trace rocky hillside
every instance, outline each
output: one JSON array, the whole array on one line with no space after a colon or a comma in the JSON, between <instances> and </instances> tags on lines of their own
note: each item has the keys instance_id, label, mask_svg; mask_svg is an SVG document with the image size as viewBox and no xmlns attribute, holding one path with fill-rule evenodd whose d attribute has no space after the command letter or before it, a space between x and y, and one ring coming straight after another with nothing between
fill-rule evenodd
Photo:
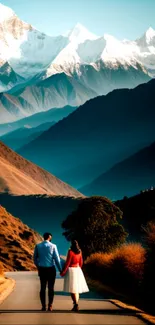
<instances>
[{"instance_id":1,"label":"rocky hillside","mask_svg":"<svg viewBox=\"0 0 155 325\"><path fill-rule=\"evenodd\" d=\"M36 243L41 241L42 237L38 233L34 231L26 225L19 219L14 217L9 213L8 213L4 207L0 206L0 261L5 271L18 270L31 270L35 269L35 267L32 259L34 247Z\"/></svg>"}]
</instances>

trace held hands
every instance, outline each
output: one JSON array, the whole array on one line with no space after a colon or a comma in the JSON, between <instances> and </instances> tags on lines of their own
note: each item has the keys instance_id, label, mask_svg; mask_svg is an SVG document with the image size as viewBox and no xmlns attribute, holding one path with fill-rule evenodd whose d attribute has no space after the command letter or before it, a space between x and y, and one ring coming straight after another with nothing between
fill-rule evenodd
<instances>
[{"instance_id":1,"label":"held hands","mask_svg":"<svg viewBox=\"0 0 155 325\"><path fill-rule=\"evenodd\" d=\"M61 271L60 274L61 278L62 277L65 275L63 271Z\"/></svg>"}]
</instances>

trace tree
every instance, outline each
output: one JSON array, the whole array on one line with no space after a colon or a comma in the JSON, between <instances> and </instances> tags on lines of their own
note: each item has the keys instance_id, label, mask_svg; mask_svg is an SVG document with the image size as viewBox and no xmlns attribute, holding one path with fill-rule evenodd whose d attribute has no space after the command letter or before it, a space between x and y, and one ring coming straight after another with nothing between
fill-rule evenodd
<instances>
[{"instance_id":1,"label":"tree","mask_svg":"<svg viewBox=\"0 0 155 325\"><path fill-rule=\"evenodd\" d=\"M124 229L123 226L118 223L118 219L122 219L122 214L121 210L117 207L108 199L104 197L90 197L82 200L78 206L77 210L72 212L62 224L62 228L65 230L63 234L67 240L77 239L82 250L85 258L91 254L97 252L109 252L114 248L121 244L125 241L127 234Z\"/></svg>"}]
</instances>

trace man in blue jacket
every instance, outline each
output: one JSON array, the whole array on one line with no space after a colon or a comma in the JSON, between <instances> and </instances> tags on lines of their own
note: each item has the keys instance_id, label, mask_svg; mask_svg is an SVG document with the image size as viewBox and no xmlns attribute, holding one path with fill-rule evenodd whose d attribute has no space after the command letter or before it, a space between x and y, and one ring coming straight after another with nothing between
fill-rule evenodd
<instances>
[{"instance_id":1,"label":"man in blue jacket","mask_svg":"<svg viewBox=\"0 0 155 325\"><path fill-rule=\"evenodd\" d=\"M51 233L46 233L43 235L44 241L40 243L35 246L34 255L34 262L36 266L38 269L38 274L40 278L40 286L41 284L40 293L40 298L42 306L42 311L46 311L46 287L48 283L48 311L52 311L52 306L54 295L54 287L56 276L56 270L55 265L56 265L60 273L61 271L61 263L56 244L51 243L52 235Z\"/></svg>"}]
</instances>

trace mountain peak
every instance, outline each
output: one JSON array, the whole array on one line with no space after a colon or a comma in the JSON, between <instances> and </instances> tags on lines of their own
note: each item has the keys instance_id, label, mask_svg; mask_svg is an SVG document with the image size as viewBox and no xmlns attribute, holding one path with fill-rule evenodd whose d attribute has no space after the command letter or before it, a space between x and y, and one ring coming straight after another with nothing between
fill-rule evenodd
<instances>
[{"instance_id":1,"label":"mountain peak","mask_svg":"<svg viewBox=\"0 0 155 325\"><path fill-rule=\"evenodd\" d=\"M11 18L14 14L14 11L10 8L0 3L0 23L6 20L10 19L10 16Z\"/></svg>"},{"instance_id":2,"label":"mountain peak","mask_svg":"<svg viewBox=\"0 0 155 325\"><path fill-rule=\"evenodd\" d=\"M146 38L150 41L154 36L155 38L155 30L151 27L150 26L146 32Z\"/></svg>"},{"instance_id":3,"label":"mountain peak","mask_svg":"<svg viewBox=\"0 0 155 325\"><path fill-rule=\"evenodd\" d=\"M93 40L98 38L99 37L94 34L90 32L89 31L86 27L79 23L78 23L73 27L74 28L70 30L68 34L68 37L71 42L82 43L86 40Z\"/></svg>"}]
</instances>

